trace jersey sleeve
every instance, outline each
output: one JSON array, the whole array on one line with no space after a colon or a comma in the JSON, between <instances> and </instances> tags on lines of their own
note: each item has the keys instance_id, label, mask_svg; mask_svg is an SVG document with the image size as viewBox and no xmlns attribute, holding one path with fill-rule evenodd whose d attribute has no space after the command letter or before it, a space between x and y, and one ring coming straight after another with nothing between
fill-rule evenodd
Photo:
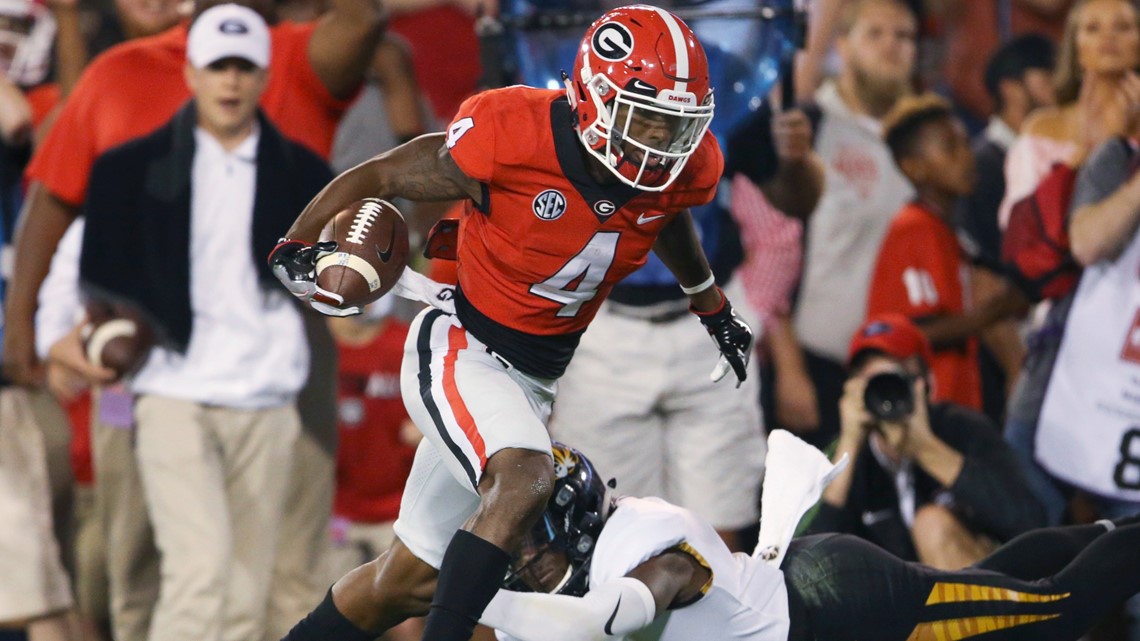
<instances>
[{"instance_id":1,"label":"jersey sleeve","mask_svg":"<svg viewBox=\"0 0 1140 641\"><path fill-rule=\"evenodd\" d=\"M590 586L596 586L626 575L640 564L685 541L687 537L687 520L681 510L658 499L624 498L607 522L599 539L590 567Z\"/></svg>"},{"instance_id":2,"label":"jersey sleeve","mask_svg":"<svg viewBox=\"0 0 1140 641\"><path fill-rule=\"evenodd\" d=\"M91 168L97 156L96 130L94 124L106 91L106 87L100 85L101 61L98 57L83 73L42 143L37 147L26 171L27 180L40 182L56 197L71 205L80 206L85 198Z\"/></svg>"},{"instance_id":3,"label":"jersey sleeve","mask_svg":"<svg viewBox=\"0 0 1140 641\"><path fill-rule=\"evenodd\" d=\"M501 100L496 99L503 94L492 92L483 92L464 101L455 117L447 129L446 144L453 159L462 172L469 177L484 183L492 183L496 162L496 143L500 137L498 133L498 113Z\"/></svg>"},{"instance_id":4,"label":"jersey sleeve","mask_svg":"<svg viewBox=\"0 0 1140 641\"><path fill-rule=\"evenodd\" d=\"M938 314L943 308L942 300L946 294L945 275L940 273L937 258L937 252L921 224L903 214L891 227L881 246L870 286L867 309L868 316L892 312L902 314L912 319L921 318Z\"/></svg>"}]
</instances>

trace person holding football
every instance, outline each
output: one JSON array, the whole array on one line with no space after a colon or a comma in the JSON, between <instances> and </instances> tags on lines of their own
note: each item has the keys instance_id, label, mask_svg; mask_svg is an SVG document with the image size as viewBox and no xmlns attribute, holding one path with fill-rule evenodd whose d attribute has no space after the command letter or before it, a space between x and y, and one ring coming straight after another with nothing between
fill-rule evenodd
<instances>
[{"instance_id":1,"label":"person holding football","mask_svg":"<svg viewBox=\"0 0 1140 641\"><path fill-rule=\"evenodd\" d=\"M458 286L414 319L406 346L401 377L405 406L425 436L417 454L395 527L399 540L388 553L341 578L318 607L284 638L365 640L409 616L427 614L425 640L465 641L496 591L523 536L542 513L554 486L555 472L546 425L559 379L586 327L615 282L641 265L652 248L675 275L723 357L712 375L718 380L731 370L743 381L753 335L715 284L686 208L711 201L724 164L716 139L706 133L715 109L707 59L693 32L670 12L639 4L608 11L587 29L564 92L516 86L484 92L467 100L445 133L425 135L339 175L310 203L269 258L275 272L296 296L313 301L315 261L336 248L329 242L314 244L326 222L349 204L366 197L401 197L416 201L467 200L459 225L457 245ZM410 594L401 585L429 585L438 571L438 587ZM327 311L349 315L360 311L351 305Z\"/></svg>"}]
</instances>

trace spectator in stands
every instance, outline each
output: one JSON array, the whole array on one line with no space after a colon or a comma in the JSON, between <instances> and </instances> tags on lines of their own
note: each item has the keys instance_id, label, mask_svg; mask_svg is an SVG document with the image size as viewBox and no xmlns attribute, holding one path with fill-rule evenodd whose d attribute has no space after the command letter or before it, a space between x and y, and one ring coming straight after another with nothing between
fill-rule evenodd
<instances>
[{"instance_id":1,"label":"spectator in stands","mask_svg":"<svg viewBox=\"0 0 1140 641\"><path fill-rule=\"evenodd\" d=\"M256 12L238 5L218 5L202 13L189 29L185 77L194 99L156 132L104 153L93 164L80 276L91 296L129 303L142 310L163 340L129 384L136 396L136 456L161 558L162 586L148 635L151 640L258 639L264 635L274 561L299 423L295 400L308 374L308 348L301 311L276 286L261 256L272 248L284 225L332 176L314 152L284 138L256 106L267 84L270 49L268 26Z\"/></svg>"},{"instance_id":2,"label":"spectator in stands","mask_svg":"<svg viewBox=\"0 0 1140 641\"><path fill-rule=\"evenodd\" d=\"M108 545L108 524L115 521L114 512L105 505L105 498L94 482L92 424L105 421L101 414L114 415L114 405L93 402L87 378L68 369L52 353L57 350L78 347L81 343L84 311L79 290L79 266L83 224L81 218L69 228L52 260L51 268L41 291L36 319L37 335L37 353L46 365L46 386L70 418L71 436L71 461L75 482L75 503L74 520L67 523L74 528L74 575L75 597L82 624L99 634L88 640L125 638L114 633L111 619L109 557L124 553ZM140 551L147 556L120 565L153 570L151 598L158 597L157 552L151 547ZM149 541L149 520L145 515L145 506L140 499L140 509L144 514L140 521L147 524ZM101 476L115 476L115 469L100 469ZM98 368L99 376L113 377L112 372ZM60 340L71 333L77 334L70 341ZM149 621L149 605L145 610ZM137 475L133 480L138 486Z\"/></svg>"},{"instance_id":3,"label":"spectator in stands","mask_svg":"<svg viewBox=\"0 0 1140 641\"><path fill-rule=\"evenodd\" d=\"M1028 34L1040 35L1055 43L1061 40L1065 27L1066 17L1077 2L1073 0L996 0L968 5L953 3L930 3L942 24L945 39L944 56L940 59L938 84L930 87L947 94L959 115L970 125L984 126L986 120L1001 109L987 84L985 69L1001 46Z\"/></svg>"},{"instance_id":4,"label":"spectator in stands","mask_svg":"<svg viewBox=\"0 0 1140 641\"><path fill-rule=\"evenodd\" d=\"M931 403L927 392L940 383L927 368L933 353L928 340L911 321L896 313L870 318L851 341L848 378L840 404L842 430L834 451L834 462L846 453L853 461L824 491L818 511L808 526L812 532L846 532L865 538L903 559L916 560L940 569L959 569L975 563L1003 542L1043 523L1043 515L1013 460L1013 454L1001 439L997 427L983 415L952 403ZM874 395L885 380L899 384L892 396ZM895 405L882 403L894 397Z\"/></svg>"},{"instance_id":5,"label":"spectator in stands","mask_svg":"<svg viewBox=\"0 0 1140 641\"><path fill-rule=\"evenodd\" d=\"M819 422L815 394L792 329L790 314L793 291L799 279L802 265L804 224L818 203L823 188L825 168L813 148L813 127L808 115L800 108L773 114L773 102L767 101L760 108L760 115L748 121L728 138L725 174L729 189L730 211L739 228L744 255L736 276L744 286L745 297L759 316L759 339L762 405L766 408L765 419L770 425L798 431L816 427ZM772 378L773 369L787 375Z\"/></svg>"},{"instance_id":6,"label":"spectator in stands","mask_svg":"<svg viewBox=\"0 0 1140 641\"><path fill-rule=\"evenodd\" d=\"M189 96L183 77L188 26L182 24L157 36L135 40L110 50L91 63L34 158L27 174L31 185L21 236L17 242L15 277L6 313L5 369L18 384L35 384L39 369L27 348L33 340L35 296L59 237L84 204L92 162L98 155L115 146L148 133L170 118ZM335 127L371 58L380 33L381 15L373 0L332 0L330 10L315 22L300 24L284 22L270 27L274 63L289 72L272 74L261 103L267 114L284 134L325 155L329 152ZM314 319L306 324L314 354L312 375L298 403L305 429L297 442L296 469L290 477L292 488L273 593L271 625L286 625L304 615L321 597L327 587L320 582L332 496L335 447L334 349L323 320ZM104 448L96 437L96 456L131 461L129 430L109 430ZM144 613L153 597L135 601ZM270 629L268 638L278 639L286 631ZM269 3L257 1L257 8L270 11ZM123 470L127 480L136 475L135 470ZM82 372L83 361L70 364ZM128 555L127 559L140 559L146 555Z\"/></svg>"},{"instance_id":7,"label":"spectator in stands","mask_svg":"<svg viewBox=\"0 0 1140 641\"><path fill-rule=\"evenodd\" d=\"M1140 79L1131 75L1122 83L1132 105L1127 137L1114 137L1096 149L1079 171L1073 195L1068 224L1072 254L1085 268L1075 291L1070 296L1063 333L1044 395L1034 446L1036 458L1045 471L1064 484L1090 493L1101 518L1112 518L1140 513L1140 431L1136 420L1140 415L1140 397L1135 392L1140 369L1140 282L1136 279L1140 263L1140 186L1136 146L1140 130ZM1125 607L1131 619L1128 640L1140 640L1140 599L1132 598Z\"/></svg>"},{"instance_id":8,"label":"spectator in stands","mask_svg":"<svg viewBox=\"0 0 1140 641\"><path fill-rule=\"evenodd\" d=\"M1042 178L1056 162L1079 168L1090 151L1103 141L1122 134L1135 103L1124 84L1136 82L1133 71L1140 63L1140 12L1128 0L1084 0L1077 3L1069 15L1054 80L1059 104L1036 111L1024 123L1021 135L1010 149L1006 161L1006 192L998 218L1003 230L1013 203L1034 192ZM1053 302L1041 324L1029 338L1027 355L1010 400L1005 430L1006 440L1012 445L1040 502L1044 504L1050 525L1061 522L1068 500L1035 462L1035 436L1042 403L1057 354L1072 299L1069 295Z\"/></svg>"},{"instance_id":9,"label":"spectator in stands","mask_svg":"<svg viewBox=\"0 0 1140 641\"><path fill-rule=\"evenodd\" d=\"M972 244L981 268L972 272L971 289L974 301L980 302L1001 290L1001 233L998 223L998 210L1005 192L1004 168L1007 151L1016 138L1025 120L1032 111L1055 103L1052 81L1055 54L1052 40L1037 34L1027 34L1013 39L1001 47L990 59L985 71L985 86L996 109L985 130L972 141L978 177L972 193L958 201L955 214L957 228ZM1024 357L1024 347L1015 320L998 321L985 332L987 337L979 351L983 408L986 414L999 423L1004 424L1006 402ZM992 347L1005 348L996 352Z\"/></svg>"},{"instance_id":10,"label":"spectator in stands","mask_svg":"<svg viewBox=\"0 0 1140 641\"><path fill-rule=\"evenodd\" d=\"M1125 71L1135 69L1140 61L1140 26L1140 13L1130 0L1078 0L1068 15L1054 78L1057 105L1037 110L1025 121L1019 137L1009 149L1006 165L1006 193L999 212L999 224L1004 228L1013 203L1033 192L1040 180L1054 163L1063 162L1077 168L1092 149L1108 138L1123 132L1126 103L1120 99L1120 79Z\"/></svg>"},{"instance_id":11,"label":"spectator in stands","mask_svg":"<svg viewBox=\"0 0 1140 641\"><path fill-rule=\"evenodd\" d=\"M978 412L982 410L980 376L977 357L978 337L995 322L1021 310L1025 303L1010 286L975 308L967 298L971 258L964 256L951 223L955 200L970 193L975 181L975 166L965 129L946 102L931 94L901 100L884 123L884 138L901 170L914 185L917 198L903 207L894 219L878 252L866 307L869 316L897 312L915 321L933 346L934 353L928 364L938 384L930 391L935 401L950 401Z\"/></svg>"},{"instance_id":12,"label":"spectator in stands","mask_svg":"<svg viewBox=\"0 0 1140 641\"><path fill-rule=\"evenodd\" d=\"M773 361L777 368L787 364L794 369L774 372L775 383L766 381L777 393L776 404L785 406L783 410L764 409L767 417L779 417L811 443L823 448L839 433L838 400L842 393L846 347L853 333L865 317L866 293L876 252L892 216L914 192L897 168L881 138L881 121L901 97L908 94L915 60L916 18L907 4L898 0L854 0L845 4L840 12L838 49L843 65L837 80L823 84L805 110L815 130L813 146L826 171L822 196L812 212L807 232L803 275L792 315L794 336L802 355ZM787 189L775 152L770 149L757 155L776 168L775 180ZM764 112L759 112L748 125L763 133L771 129ZM797 382L793 387L780 382L780 377ZM809 412L813 396L817 415Z\"/></svg>"},{"instance_id":13,"label":"spectator in stands","mask_svg":"<svg viewBox=\"0 0 1140 641\"><path fill-rule=\"evenodd\" d=\"M83 621L74 608L67 571L74 569L72 550L73 475L68 454L70 426L66 416L46 390L9 386L0 375L0 450L1 502L6 506L4 520L7 535L0 544L0 556L4 557L5 594L0 595L0 627L23 627L32 641L81 638ZM0 310L3 306L5 282L11 278L12 252L11 243L24 194L22 174L30 156L35 131L59 94L49 75L54 34L58 34L54 67L57 77L75 76L83 65L70 64L67 45L79 35L78 15L73 1L54 1L46 3L18 2L4 5L2 33L5 46L0 54L0 188Z\"/></svg>"}]
</instances>

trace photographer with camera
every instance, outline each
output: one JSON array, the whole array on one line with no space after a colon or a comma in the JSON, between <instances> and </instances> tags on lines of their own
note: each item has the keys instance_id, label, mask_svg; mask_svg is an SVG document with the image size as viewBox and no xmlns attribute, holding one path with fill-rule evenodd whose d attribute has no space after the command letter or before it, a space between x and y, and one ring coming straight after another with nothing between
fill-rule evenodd
<instances>
[{"instance_id":1,"label":"photographer with camera","mask_svg":"<svg viewBox=\"0 0 1140 641\"><path fill-rule=\"evenodd\" d=\"M848 375L839 407L841 430L832 460L848 454L853 461L825 490L817 513L809 525L810 532L846 532L868 540L906 560L918 561L940 569L958 569L971 565L1019 533L1044 525L1044 511L1034 498L997 426L983 414L953 403L928 403L929 393L934 384L928 368L932 353L930 343L913 322L899 314L885 314L870 318L856 333L849 347Z\"/></svg>"}]
</instances>

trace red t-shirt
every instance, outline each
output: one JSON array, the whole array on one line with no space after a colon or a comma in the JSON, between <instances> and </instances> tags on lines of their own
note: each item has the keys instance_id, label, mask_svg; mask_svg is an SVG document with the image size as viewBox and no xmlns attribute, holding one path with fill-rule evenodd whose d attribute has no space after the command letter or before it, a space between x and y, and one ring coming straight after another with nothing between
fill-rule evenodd
<instances>
[{"instance_id":1,"label":"red t-shirt","mask_svg":"<svg viewBox=\"0 0 1140 641\"><path fill-rule=\"evenodd\" d=\"M84 202L90 171L95 160L105 151L124 142L151 133L167 122L191 96L182 73L186 62L187 25L182 24L157 35L125 42L96 57L84 72L43 143L37 149L27 170L28 178L43 183L57 198L76 206ZM348 103L333 98L308 61L308 45L316 23L284 23L271 27L271 70L261 105L268 117L284 134L327 159L336 127Z\"/></svg>"},{"instance_id":2,"label":"red t-shirt","mask_svg":"<svg viewBox=\"0 0 1140 641\"><path fill-rule=\"evenodd\" d=\"M408 416L401 399L400 370L404 344L409 328L405 323L390 319L373 340L362 346L339 345L338 396L338 427L339 433L334 510L336 515L355 522L372 523L390 522L396 519L404 486L411 469L415 449L400 441L400 429Z\"/></svg>"},{"instance_id":3,"label":"red t-shirt","mask_svg":"<svg viewBox=\"0 0 1140 641\"><path fill-rule=\"evenodd\" d=\"M615 283L643 265L661 229L681 210L712 201L724 165L717 140L708 133L677 179L663 192L592 188L597 184L588 178L564 92L516 86L484 92L465 101L448 131L450 154L466 175L485 184L490 198L483 213L470 204L461 218L458 251L458 281L465 296L478 311L502 326L535 335L570 334L586 327ZM630 199L623 202L618 196L632 192Z\"/></svg>"},{"instance_id":4,"label":"red t-shirt","mask_svg":"<svg viewBox=\"0 0 1140 641\"><path fill-rule=\"evenodd\" d=\"M963 260L961 248L951 227L936 215L917 203L905 205L893 220L882 244L872 279L867 310L868 316L891 312L900 313L917 321L932 317L963 314L967 307L968 263ZM981 410L980 374L978 367L976 338L970 337L963 346L937 350L930 365L934 378L933 400L950 401L975 409Z\"/></svg>"},{"instance_id":5,"label":"red t-shirt","mask_svg":"<svg viewBox=\"0 0 1140 641\"><path fill-rule=\"evenodd\" d=\"M93 405L90 391L85 391L65 407L71 428L70 456L71 466L75 481L78 485L86 487L93 485L94 481L94 475L93 456L91 438L91 424Z\"/></svg>"}]
</instances>

